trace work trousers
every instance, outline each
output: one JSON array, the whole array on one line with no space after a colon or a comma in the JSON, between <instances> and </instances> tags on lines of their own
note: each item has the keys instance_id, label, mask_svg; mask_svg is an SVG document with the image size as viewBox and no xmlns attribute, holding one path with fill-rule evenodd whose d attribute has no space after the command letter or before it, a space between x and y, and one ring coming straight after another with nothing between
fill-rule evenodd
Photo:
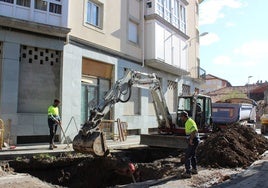
<instances>
[{"instance_id":1,"label":"work trousers","mask_svg":"<svg viewBox=\"0 0 268 188\"><path fill-rule=\"evenodd\" d=\"M49 132L50 132L49 139L49 144L54 144L55 135L57 131L58 124L52 119L49 118L48 120Z\"/></svg>"},{"instance_id":2,"label":"work trousers","mask_svg":"<svg viewBox=\"0 0 268 188\"><path fill-rule=\"evenodd\" d=\"M185 163L186 173L191 173L191 167L196 170L197 168L196 151L197 147L199 143L199 138L197 137L193 139L193 145L188 144L188 146L186 150L185 157Z\"/></svg>"}]
</instances>

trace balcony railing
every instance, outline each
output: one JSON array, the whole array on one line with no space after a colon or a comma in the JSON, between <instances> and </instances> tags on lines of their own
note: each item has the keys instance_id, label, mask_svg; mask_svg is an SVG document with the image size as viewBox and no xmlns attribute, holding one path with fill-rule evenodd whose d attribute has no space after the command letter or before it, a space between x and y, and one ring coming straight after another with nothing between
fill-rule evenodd
<instances>
[{"instance_id":1,"label":"balcony railing","mask_svg":"<svg viewBox=\"0 0 268 188\"><path fill-rule=\"evenodd\" d=\"M198 78L203 79L201 80L205 80L206 76L206 72L203 68L199 67L198 66L199 73Z\"/></svg>"}]
</instances>

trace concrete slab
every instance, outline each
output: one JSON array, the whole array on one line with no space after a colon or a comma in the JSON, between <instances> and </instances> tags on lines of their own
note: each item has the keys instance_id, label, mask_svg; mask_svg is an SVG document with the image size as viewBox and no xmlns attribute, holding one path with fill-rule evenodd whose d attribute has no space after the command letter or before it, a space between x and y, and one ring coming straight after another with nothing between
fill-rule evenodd
<instances>
[{"instance_id":1,"label":"concrete slab","mask_svg":"<svg viewBox=\"0 0 268 188\"><path fill-rule=\"evenodd\" d=\"M26 156L31 156L36 154L49 153L53 155L55 155L66 152L74 152L72 145L73 144L66 145L68 144L55 144L59 147L53 150L49 150L49 145L47 144L28 144L26 145L17 145L16 148L12 149L5 147L4 146L2 150L0 150L0 160L9 160L13 159L17 157ZM118 149L124 149L134 147L142 146L143 145L139 145L140 141L140 137L138 136L128 136L126 140L127 141L121 141L107 140L107 144L109 149L111 150Z\"/></svg>"}]
</instances>

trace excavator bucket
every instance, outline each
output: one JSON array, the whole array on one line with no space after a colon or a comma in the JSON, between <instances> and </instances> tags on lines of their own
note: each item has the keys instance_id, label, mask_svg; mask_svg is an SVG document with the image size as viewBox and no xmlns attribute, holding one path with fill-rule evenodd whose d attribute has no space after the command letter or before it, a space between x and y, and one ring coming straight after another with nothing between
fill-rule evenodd
<instances>
[{"instance_id":1,"label":"excavator bucket","mask_svg":"<svg viewBox=\"0 0 268 188\"><path fill-rule=\"evenodd\" d=\"M83 135L80 131L78 135L76 135L73 141L73 150L80 153L91 154L95 156L102 156L100 157L107 156L109 152L109 151L106 144L106 141L104 133L100 131L94 131L94 132Z\"/></svg>"}]
</instances>

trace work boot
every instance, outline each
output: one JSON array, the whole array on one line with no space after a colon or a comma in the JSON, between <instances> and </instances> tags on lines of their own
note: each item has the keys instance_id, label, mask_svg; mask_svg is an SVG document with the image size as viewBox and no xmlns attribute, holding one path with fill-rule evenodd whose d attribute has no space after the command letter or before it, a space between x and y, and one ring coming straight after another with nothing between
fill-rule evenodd
<instances>
[{"instance_id":1,"label":"work boot","mask_svg":"<svg viewBox=\"0 0 268 188\"><path fill-rule=\"evenodd\" d=\"M57 148L58 147L54 144L53 143L53 148Z\"/></svg>"},{"instance_id":2,"label":"work boot","mask_svg":"<svg viewBox=\"0 0 268 188\"><path fill-rule=\"evenodd\" d=\"M184 178L191 178L191 174L189 173L185 173L187 172L183 173L181 177Z\"/></svg>"},{"instance_id":3,"label":"work boot","mask_svg":"<svg viewBox=\"0 0 268 188\"><path fill-rule=\"evenodd\" d=\"M191 172L193 174L198 174L198 173L197 169L192 169Z\"/></svg>"},{"instance_id":4,"label":"work boot","mask_svg":"<svg viewBox=\"0 0 268 188\"><path fill-rule=\"evenodd\" d=\"M52 150L53 150L53 144L50 144L49 149Z\"/></svg>"}]
</instances>

